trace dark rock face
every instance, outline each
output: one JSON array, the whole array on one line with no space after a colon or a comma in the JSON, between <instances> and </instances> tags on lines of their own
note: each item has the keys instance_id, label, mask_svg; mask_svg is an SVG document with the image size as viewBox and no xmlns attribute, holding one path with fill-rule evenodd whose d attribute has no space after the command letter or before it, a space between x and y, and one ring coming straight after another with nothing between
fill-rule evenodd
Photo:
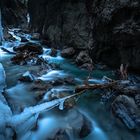
<instances>
[{"instance_id":1,"label":"dark rock face","mask_svg":"<svg viewBox=\"0 0 140 140\"><path fill-rule=\"evenodd\" d=\"M1 0L0 3L0 7L2 10L2 21L5 26L11 26L15 25L13 26L23 25L26 21L26 15L27 11L24 4L21 1L17 0Z\"/></svg>"},{"instance_id":2,"label":"dark rock face","mask_svg":"<svg viewBox=\"0 0 140 140\"><path fill-rule=\"evenodd\" d=\"M31 29L37 31L41 31L43 34L45 36L54 43L57 44L62 45L60 44L65 44L71 47L84 47L88 45L89 35L90 30L89 21L87 14L86 7L84 0L71 0L67 1L65 0L52 0L54 1L49 0L47 1L43 0L39 1L35 0L29 0L28 4L29 6L29 11L31 19Z\"/></svg>"},{"instance_id":3,"label":"dark rock face","mask_svg":"<svg viewBox=\"0 0 140 140\"><path fill-rule=\"evenodd\" d=\"M92 61L87 52L85 51L81 51L78 55L76 59L76 63L79 65L81 65L87 63L92 63Z\"/></svg>"},{"instance_id":4,"label":"dark rock face","mask_svg":"<svg viewBox=\"0 0 140 140\"><path fill-rule=\"evenodd\" d=\"M139 38L140 36L140 4L139 0L132 1L130 0L93 0L95 1L89 0L52 0L47 1L43 0L37 1L39 0L29 0L28 4L31 21L30 26L33 31L37 31L42 33L46 38L55 44L60 45L67 45L68 47L81 48L85 48L88 50L91 57L94 60L102 61L110 66L117 67L122 63L126 64L127 62L131 69L140 70L140 50L139 46L140 42Z\"/></svg>"},{"instance_id":5,"label":"dark rock face","mask_svg":"<svg viewBox=\"0 0 140 140\"><path fill-rule=\"evenodd\" d=\"M92 49L92 53L97 55L95 57L112 66L117 66L121 64L122 63L128 63L131 67L135 69L139 69L140 67L140 51L139 46L140 42L138 38L140 37L140 28L139 24L140 20L138 17L140 16L140 2L137 0L133 1L127 0L116 0L118 1L113 0L109 0L105 1L105 0L100 1L100 2L96 0L96 1L93 2L93 23L94 21L93 30L93 37L95 41L95 42Z\"/></svg>"}]
</instances>

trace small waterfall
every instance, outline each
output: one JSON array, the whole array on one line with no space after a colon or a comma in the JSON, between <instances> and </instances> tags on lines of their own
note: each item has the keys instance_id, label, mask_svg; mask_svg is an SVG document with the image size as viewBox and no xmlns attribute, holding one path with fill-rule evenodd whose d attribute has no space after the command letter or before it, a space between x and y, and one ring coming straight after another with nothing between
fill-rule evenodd
<instances>
[{"instance_id":1,"label":"small waterfall","mask_svg":"<svg viewBox=\"0 0 140 140\"><path fill-rule=\"evenodd\" d=\"M29 12L26 17L27 18L27 22L29 25L30 21L30 17Z\"/></svg>"},{"instance_id":2,"label":"small waterfall","mask_svg":"<svg viewBox=\"0 0 140 140\"><path fill-rule=\"evenodd\" d=\"M4 41L3 34L2 21L1 16L1 8L0 11L0 43L2 43L3 39Z\"/></svg>"}]
</instances>

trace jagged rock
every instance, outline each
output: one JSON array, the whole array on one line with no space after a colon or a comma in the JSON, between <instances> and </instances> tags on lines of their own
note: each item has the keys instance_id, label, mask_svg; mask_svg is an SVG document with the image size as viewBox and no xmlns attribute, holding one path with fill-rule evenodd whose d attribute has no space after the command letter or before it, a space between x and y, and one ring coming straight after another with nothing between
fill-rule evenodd
<instances>
[{"instance_id":1,"label":"jagged rock","mask_svg":"<svg viewBox=\"0 0 140 140\"><path fill-rule=\"evenodd\" d=\"M125 95L122 95L118 96L115 100L112 105L112 108L113 112L117 118L118 118L130 129L135 129L139 131L140 131L140 113L139 109L134 100L132 97L129 97Z\"/></svg>"},{"instance_id":2,"label":"jagged rock","mask_svg":"<svg viewBox=\"0 0 140 140\"><path fill-rule=\"evenodd\" d=\"M53 48L52 47L50 54L50 56L56 57L57 55L57 49Z\"/></svg>"},{"instance_id":3,"label":"jagged rock","mask_svg":"<svg viewBox=\"0 0 140 140\"><path fill-rule=\"evenodd\" d=\"M81 51L77 57L76 59L76 63L79 65L81 65L87 63L92 63L92 61L87 52L85 51Z\"/></svg>"},{"instance_id":4,"label":"jagged rock","mask_svg":"<svg viewBox=\"0 0 140 140\"><path fill-rule=\"evenodd\" d=\"M140 24L139 26L140 18L140 14L139 10L140 4L139 0L131 1L133 0L116 0L118 1L112 0L85 0L81 1L75 0L76 1L71 0L67 1L57 0L49 1L43 0L39 2L36 0L28 1L30 17L31 17L31 26L33 30L39 31L50 41L58 45L65 45L75 47L76 50L78 47L87 49L90 53L90 57L94 60L100 61L110 66L119 68L120 64L125 64L129 63L130 68L140 70L140 54L139 56L140 48L139 46L140 42L139 38L140 34ZM38 10L40 12L34 12Z\"/></svg>"},{"instance_id":5,"label":"jagged rock","mask_svg":"<svg viewBox=\"0 0 140 140\"><path fill-rule=\"evenodd\" d=\"M74 56L75 52L75 49L71 47L70 48L66 48L61 51L61 56L67 58L72 58L70 57Z\"/></svg>"},{"instance_id":6,"label":"jagged rock","mask_svg":"<svg viewBox=\"0 0 140 140\"><path fill-rule=\"evenodd\" d=\"M25 45L17 46L19 47L14 47L14 51L22 53L25 51L27 51L28 53L32 52L30 53L41 54L43 53L43 48L41 46L34 43L26 43Z\"/></svg>"},{"instance_id":7,"label":"jagged rock","mask_svg":"<svg viewBox=\"0 0 140 140\"><path fill-rule=\"evenodd\" d=\"M25 64L36 65L41 63L45 63L45 61L38 57L40 56L37 56L43 53L43 48L41 46L34 43L26 43L25 45L17 46L19 47L14 47L13 49L16 53L16 55L15 56L11 58L11 61L16 64L23 65Z\"/></svg>"}]
</instances>

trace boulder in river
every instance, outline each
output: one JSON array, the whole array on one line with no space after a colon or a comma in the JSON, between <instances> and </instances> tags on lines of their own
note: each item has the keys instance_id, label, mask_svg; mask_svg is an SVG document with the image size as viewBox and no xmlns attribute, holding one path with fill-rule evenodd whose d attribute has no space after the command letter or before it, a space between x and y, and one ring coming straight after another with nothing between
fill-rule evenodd
<instances>
[{"instance_id":1,"label":"boulder in river","mask_svg":"<svg viewBox=\"0 0 140 140\"><path fill-rule=\"evenodd\" d=\"M30 52L33 53L38 54L42 54L43 53L43 49L40 45L33 43L26 43L26 44L16 47L14 47L14 51L21 53L22 53L26 51L30 53Z\"/></svg>"},{"instance_id":2,"label":"boulder in river","mask_svg":"<svg viewBox=\"0 0 140 140\"><path fill-rule=\"evenodd\" d=\"M129 97L125 95L121 95L117 97L114 101L112 105L112 108L113 112L117 118L119 118L128 128L132 130L133 129L140 131L140 113L139 109L134 100L132 97Z\"/></svg>"},{"instance_id":3,"label":"boulder in river","mask_svg":"<svg viewBox=\"0 0 140 140\"><path fill-rule=\"evenodd\" d=\"M72 47L68 48L63 49L61 53L62 57L69 58L73 56L74 56L75 52L75 49Z\"/></svg>"},{"instance_id":4,"label":"boulder in river","mask_svg":"<svg viewBox=\"0 0 140 140\"><path fill-rule=\"evenodd\" d=\"M38 60L39 58L42 62L42 60L37 56L43 53L43 49L42 46L39 45L34 43L26 43L26 44L16 47L13 48L13 49L16 53L16 55L12 58L11 59L11 60L13 63L22 65L27 64L35 65L38 64Z\"/></svg>"}]
</instances>

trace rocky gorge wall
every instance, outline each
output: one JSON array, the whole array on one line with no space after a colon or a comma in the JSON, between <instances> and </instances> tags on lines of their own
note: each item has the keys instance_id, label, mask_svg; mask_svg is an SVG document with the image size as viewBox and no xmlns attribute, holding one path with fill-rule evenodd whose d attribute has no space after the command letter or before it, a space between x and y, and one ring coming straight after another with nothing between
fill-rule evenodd
<instances>
[{"instance_id":1,"label":"rocky gorge wall","mask_svg":"<svg viewBox=\"0 0 140 140\"><path fill-rule=\"evenodd\" d=\"M11 27L19 27L17 26L21 25L19 26L24 25L26 24L26 16L27 12L26 8L24 4L21 0L0 0L0 6L2 13L2 23L4 27L5 25L5 29L7 26L8 28Z\"/></svg>"},{"instance_id":2,"label":"rocky gorge wall","mask_svg":"<svg viewBox=\"0 0 140 140\"><path fill-rule=\"evenodd\" d=\"M102 62L110 66L115 67L119 67L121 63L125 64L129 64L129 68L133 70L140 71L140 46L139 48L140 40L140 1L138 0L75 0L28 0L28 11L30 15L30 30L33 32L39 32L47 39L52 42L52 44L60 46L73 47L79 51L82 50L87 50L90 56L93 60L93 62ZM2 0L0 5L3 5L2 14L3 20L3 24L8 25L22 25L25 21L27 12L23 4L23 0Z\"/></svg>"},{"instance_id":3,"label":"rocky gorge wall","mask_svg":"<svg viewBox=\"0 0 140 140\"><path fill-rule=\"evenodd\" d=\"M65 45L71 47L79 48L83 48L89 51L90 55L93 60L97 60L114 67L118 67L121 63L125 64L129 64L129 67L136 70L140 70L140 48L139 46L140 42L139 37L140 39L140 1L138 0L92 0L39 0L41 1L33 0L29 0L28 4L29 8L29 12L31 17L31 29L35 31L39 31L40 32L51 41L56 44L61 45Z\"/></svg>"}]
</instances>

